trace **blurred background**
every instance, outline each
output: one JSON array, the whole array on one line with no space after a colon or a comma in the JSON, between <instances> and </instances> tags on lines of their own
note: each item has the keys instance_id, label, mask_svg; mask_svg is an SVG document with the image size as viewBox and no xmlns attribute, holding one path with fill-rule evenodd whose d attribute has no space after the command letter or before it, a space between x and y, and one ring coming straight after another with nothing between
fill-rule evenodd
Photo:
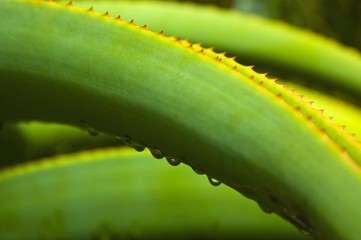
<instances>
[{"instance_id":1,"label":"blurred background","mask_svg":"<svg viewBox=\"0 0 361 240\"><path fill-rule=\"evenodd\" d=\"M331 38L333 38L344 44L361 50L361 0L193 0L193 2L208 4L212 4L226 8L235 8L243 12L261 15L268 18L282 20L296 26L310 29L315 32ZM183 1L190 1L188 0L180 0Z\"/></svg>"}]
</instances>

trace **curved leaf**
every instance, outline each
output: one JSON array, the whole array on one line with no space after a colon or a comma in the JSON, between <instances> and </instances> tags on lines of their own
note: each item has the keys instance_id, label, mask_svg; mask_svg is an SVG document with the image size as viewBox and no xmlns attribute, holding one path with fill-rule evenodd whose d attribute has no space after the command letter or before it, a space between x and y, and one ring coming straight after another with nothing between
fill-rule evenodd
<instances>
[{"instance_id":1,"label":"curved leaf","mask_svg":"<svg viewBox=\"0 0 361 240\"><path fill-rule=\"evenodd\" d=\"M1 21L0 26L0 114L4 121L35 119L45 121L56 121L109 133L125 138L126 142L138 149L147 146L156 158L164 157L181 161L206 174L223 182L258 202L264 209L275 212L315 238L330 239L357 239L360 234L358 225L361 220L361 212L355 210L361 197L361 178L359 165L361 153L359 145L302 101L265 77L213 51L175 39L170 39L123 21L69 6L35 1L5 1L0 6ZM343 202L344 206L340 208L339 202Z\"/></svg>"}]
</instances>

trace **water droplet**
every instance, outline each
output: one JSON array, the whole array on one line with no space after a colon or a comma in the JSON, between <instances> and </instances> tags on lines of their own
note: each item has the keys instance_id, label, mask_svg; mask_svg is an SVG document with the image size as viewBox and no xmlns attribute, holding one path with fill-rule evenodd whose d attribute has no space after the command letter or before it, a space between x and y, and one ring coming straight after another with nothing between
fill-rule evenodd
<instances>
[{"instance_id":1,"label":"water droplet","mask_svg":"<svg viewBox=\"0 0 361 240\"><path fill-rule=\"evenodd\" d=\"M203 175L206 173L204 171L197 167L195 167L191 166L191 167L195 173L200 174L198 175Z\"/></svg>"},{"instance_id":2,"label":"water droplet","mask_svg":"<svg viewBox=\"0 0 361 240\"><path fill-rule=\"evenodd\" d=\"M215 186L219 186L221 183L220 181L212 177L208 176L207 176L209 181L211 185Z\"/></svg>"},{"instance_id":3,"label":"water droplet","mask_svg":"<svg viewBox=\"0 0 361 240\"><path fill-rule=\"evenodd\" d=\"M99 134L99 132L92 128L88 127L87 129L88 133L92 136L98 136Z\"/></svg>"},{"instance_id":4,"label":"water droplet","mask_svg":"<svg viewBox=\"0 0 361 240\"><path fill-rule=\"evenodd\" d=\"M168 156L166 156L166 159L170 165L175 166L177 166L182 162L172 157Z\"/></svg>"},{"instance_id":5,"label":"water droplet","mask_svg":"<svg viewBox=\"0 0 361 240\"><path fill-rule=\"evenodd\" d=\"M133 147L136 151L141 152L145 150L146 146L143 144L138 142L134 142Z\"/></svg>"},{"instance_id":6,"label":"water droplet","mask_svg":"<svg viewBox=\"0 0 361 240\"><path fill-rule=\"evenodd\" d=\"M153 156L154 158L161 159L165 156L163 154L159 149L153 148L149 148L149 150Z\"/></svg>"},{"instance_id":7,"label":"water droplet","mask_svg":"<svg viewBox=\"0 0 361 240\"><path fill-rule=\"evenodd\" d=\"M143 151L144 150L146 146L143 144L139 142L137 142L133 140L128 136L116 136L116 138L124 142L124 144L125 144L130 147L134 149L139 152Z\"/></svg>"}]
</instances>

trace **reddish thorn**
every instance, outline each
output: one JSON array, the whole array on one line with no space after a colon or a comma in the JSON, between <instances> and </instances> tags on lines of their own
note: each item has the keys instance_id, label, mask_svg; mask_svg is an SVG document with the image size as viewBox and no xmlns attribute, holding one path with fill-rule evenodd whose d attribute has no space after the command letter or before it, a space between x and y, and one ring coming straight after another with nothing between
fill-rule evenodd
<instances>
[{"instance_id":1,"label":"reddish thorn","mask_svg":"<svg viewBox=\"0 0 361 240\"><path fill-rule=\"evenodd\" d=\"M118 15L115 19L115 20L120 21L122 21L122 19L120 15Z\"/></svg>"},{"instance_id":2,"label":"reddish thorn","mask_svg":"<svg viewBox=\"0 0 361 240\"><path fill-rule=\"evenodd\" d=\"M320 110L317 111L322 115L324 114L324 109L320 109Z\"/></svg>"},{"instance_id":3,"label":"reddish thorn","mask_svg":"<svg viewBox=\"0 0 361 240\"><path fill-rule=\"evenodd\" d=\"M73 6L73 5L72 1L70 1L65 5L69 6Z\"/></svg>"},{"instance_id":4,"label":"reddish thorn","mask_svg":"<svg viewBox=\"0 0 361 240\"><path fill-rule=\"evenodd\" d=\"M251 69L252 71L254 67L254 65L249 65L251 66L247 66L247 68Z\"/></svg>"},{"instance_id":5,"label":"reddish thorn","mask_svg":"<svg viewBox=\"0 0 361 240\"><path fill-rule=\"evenodd\" d=\"M129 24L134 25L135 25L134 22L133 18L129 23Z\"/></svg>"},{"instance_id":6,"label":"reddish thorn","mask_svg":"<svg viewBox=\"0 0 361 240\"><path fill-rule=\"evenodd\" d=\"M340 125L342 126L339 126L342 131L345 131L346 126L344 125Z\"/></svg>"},{"instance_id":7,"label":"reddish thorn","mask_svg":"<svg viewBox=\"0 0 361 240\"><path fill-rule=\"evenodd\" d=\"M184 46L188 47L192 47L192 44L186 39L182 41ZM189 45L186 45L187 44Z\"/></svg>"},{"instance_id":8,"label":"reddish thorn","mask_svg":"<svg viewBox=\"0 0 361 240\"><path fill-rule=\"evenodd\" d=\"M203 49L203 46L202 48L201 43L195 43L197 44L193 44L198 48Z\"/></svg>"},{"instance_id":9,"label":"reddish thorn","mask_svg":"<svg viewBox=\"0 0 361 240\"><path fill-rule=\"evenodd\" d=\"M354 141L355 139L356 134L350 134L350 136Z\"/></svg>"},{"instance_id":10,"label":"reddish thorn","mask_svg":"<svg viewBox=\"0 0 361 240\"><path fill-rule=\"evenodd\" d=\"M93 7L90 7L88 10L88 11L93 13L94 11Z\"/></svg>"},{"instance_id":11,"label":"reddish thorn","mask_svg":"<svg viewBox=\"0 0 361 240\"><path fill-rule=\"evenodd\" d=\"M340 149L341 152L345 154L347 154L347 150L346 147L341 146Z\"/></svg>"},{"instance_id":12,"label":"reddish thorn","mask_svg":"<svg viewBox=\"0 0 361 240\"><path fill-rule=\"evenodd\" d=\"M276 78L272 78L274 79L268 79L271 81L275 83L277 83L275 82L279 79Z\"/></svg>"}]
</instances>

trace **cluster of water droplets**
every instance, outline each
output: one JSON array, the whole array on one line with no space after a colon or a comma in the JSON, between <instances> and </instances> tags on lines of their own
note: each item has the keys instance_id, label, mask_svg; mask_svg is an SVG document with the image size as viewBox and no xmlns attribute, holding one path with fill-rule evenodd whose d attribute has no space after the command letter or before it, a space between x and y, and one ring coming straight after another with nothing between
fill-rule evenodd
<instances>
[{"instance_id":1,"label":"cluster of water droplets","mask_svg":"<svg viewBox=\"0 0 361 240\"><path fill-rule=\"evenodd\" d=\"M147 146L143 143L139 141L134 140L130 137L126 135L122 135L124 136L117 136L115 137L123 142L123 143L139 152L143 151L147 148L148 148L153 157L157 159L161 159L165 158L168 163L172 166L179 166L182 161L176 158L171 156L164 153L159 149L154 147ZM208 180L212 186L218 186L222 183L221 182L215 178L207 175ZM194 172L200 175L204 175L206 173L199 167L195 167L191 166Z\"/></svg>"},{"instance_id":2,"label":"cluster of water droplets","mask_svg":"<svg viewBox=\"0 0 361 240\"><path fill-rule=\"evenodd\" d=\"M123 143L139 152L143 151L147 148L148 148L153 157L157 159L161 159L166 158L167 162L171 165L174 166L178 166L181 162L181 161L173 157L169 156L165 154L160 150L156 148L152 147L148 147L144 144L142 142L133 140L133 139L128 136L124 135L125 136L117 136L115 137L123 142Z\"/></svg>"},{"instance_id":3,"label":"cluster of water droplets","mask_svg":"<svg viewBox=\"0 0 361 240\"><path fill-rule=\"evenodd\" d=\"M148 148L153 157L157 159L161 159L165 158L170 165L173 166L178 166L182 161L176 158L163 153L162 151L157 148L153 147L146 146L145 144L139 141L134 140L130 137L126 135L117 135L116 138L120 140L126 145L136 150L136 151L141 152ZM90 126L84 121L82 121L83 127L88 131L89 135L93 136L97 136L100 134L97 130ZM221 182L215 178L211 176L207 175L207 178L211 185L216 186L220 186ZM194 172L200 175L204 175L206 173L199 167L191 166ZM0 130L2 126L1 122L0 121Z\"/></svg>"},{"instance_id":4,"label":"cluster of water droplets","mask_svg":"<svg viewBox=\"0 0 361 240\"><path fill-rule=\"evenodd\" d=\"M141 152L148 148L153 157L157 159L161 159L165 158L170 165L173 166L179 166L182 161L176 158L163 153L162 151L157 148L153 147L146 146L145 144L139 141L134 140L130 137L126 135L117 135L116 138L120 140L126 145L136 150L136 151ZM93 136L97 136L99 135L99 131L98 131L89 125L84 121L81 121L83 125L84 128L88 131L89 135ZM221 182L215 178L211 176L207 175L207 178L211 185L216 186L220 186ZM192 166L191 167L194 172L200 175L204 175L206 173L200 167ZM2 125L0 121L0 130Z\"/></svg>"},{"instance_id":5,"label":"cluster of water droplets","mask_svg":"<svg viewBox=\"0 0 361 240\"><path fill-rule=\"evenodd\" d=\"M160 150L158 148L146 146L146 145L139 141L134 140L128 136L124 135L125 136L117 136L115 137L123 142L123 143L139 152L144 151L147 147L154 158L159 159L165 158L171 166L178 166L182 162L176 158L165 154ZM299 230L304 234L308 236L313 236L314 230L306 222L295 214L294 214L281 203L278 199L271 195L270 199L275 205L290 221L296 225ZM261 209L266 213L271 213L273 212L269 206L257 200L254 195L247 191L241 191L245 196L252 199L256 201ZM84 121L82 121L84 127L88 132L91 136L95 136L100 135L98 131L91 127ZM219 186L222 182L209 175L206 175L208 180L211 185L215 186ZM191 166L194 172L200 175L205 175L204 171L201 167L197 166ZM0 131L3 126L2 122L0 122Z\"/></svg>"}]
</instances>

